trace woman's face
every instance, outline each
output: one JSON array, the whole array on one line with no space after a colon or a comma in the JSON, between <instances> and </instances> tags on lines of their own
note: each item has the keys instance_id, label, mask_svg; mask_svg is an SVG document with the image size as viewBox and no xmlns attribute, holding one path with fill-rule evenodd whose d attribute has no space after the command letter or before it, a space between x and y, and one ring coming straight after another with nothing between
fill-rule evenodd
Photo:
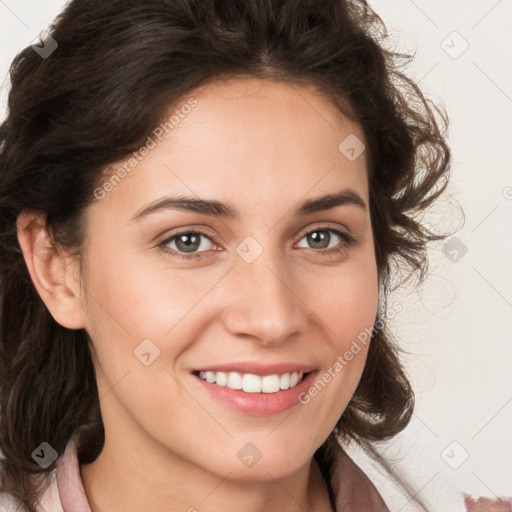
<instances>
[{"instance_id":1,"label":"woman's face","mask_svg":"<svg viewBox=\"0 0 512 512\"><path fill-rule=\"evenodd\" d=\"M369 210L366 155L361 146L364 136L359 126L341 120L332 104L307 88L253 79L211 84L186 99L168 114L177 116L166 126L149 135L148 143L110 184L105 183L87 212L88 236L84 315L97 375L103 420L109 445L129 449L130 457L164 454L170 465L180 461L234 479L263 479L284 477L308 462L330 433L353 395L365 363L368 345L353 342L374 326L378 303L378 281ZM114 167L120 169L129 158ZM172 206L179 197L181 206Z\"/></svg>"}]
</instances>

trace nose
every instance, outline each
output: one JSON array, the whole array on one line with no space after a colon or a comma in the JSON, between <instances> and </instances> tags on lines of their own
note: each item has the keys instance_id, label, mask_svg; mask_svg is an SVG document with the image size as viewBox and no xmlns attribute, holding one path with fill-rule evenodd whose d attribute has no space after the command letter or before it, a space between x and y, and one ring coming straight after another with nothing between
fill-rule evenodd
<instances>
[{"instance_id":1,"label":"nose","mask_svg":"<svg viewBox=\"0 0 512 512\"><path fill-rule=\"evenodd\" d=\"M229 298L225 308L223 316L226 329L235 336L243 336L251 338L266 346L272 347L283 343L305 330L311 310L306 305L303 297L300 297L300 288L296 277L290 268L286 269L285 263L267 249L254 261L250 264L241 257L236 258L233 268L226 277L227 294Z\"/></svg>"}]
</instances>

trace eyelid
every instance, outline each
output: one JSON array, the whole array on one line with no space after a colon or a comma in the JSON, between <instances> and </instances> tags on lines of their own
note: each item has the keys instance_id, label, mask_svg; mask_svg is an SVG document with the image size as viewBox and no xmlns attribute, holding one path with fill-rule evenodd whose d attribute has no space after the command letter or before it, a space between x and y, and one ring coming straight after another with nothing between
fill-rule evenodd
<instances>
[{"instance_id":1,"label":"eyelid","mask_svg":"<svg viewBox=\"0 0 512 512\"><path fill-rule=\"evenodd\" d=\"M165 233L164 235L156 237L158 241L158 245L168 242L173 238L178 236L182 234L195 233L203 235L209 238L213 243L217 237L222 243L225 243L221 236L206 227L192 225L180 228L176 228Z\"/></svg>"},{"instance_id":2,"label":"eyelid","mask_svg":"<svg viewBox=\"0 0 512 512\"><path fill-rule=\"evenodd\" d=\"M300 231L299 231L298 235L299 239L313 231L318 230L327 229L325 230L331 229L335 231L339 231L349 237L353 236L347 231L351 231L343 225L327 222L321 222L318 224L313 224L313 227L309 226Z\"/></svg>"},{"instance_id":3,"label":"eyelid","mask_svg":"<svg viewBox=\"0 0 512 512\"><path fill-rule=\"evenodd\" d=\"M190 225L182 228L176 228L158 238L158 244L163 244L163 242L169 242L172 238L181 235L179 234L196 233L209 237L212 242L216 243L215 238L218 237L222 243L227 244L220 235L211 233L208 227ZM295 235L294 238L298 237L301 239L312 231L323 229L332 229L336 231L340 231L348 237L355 240L355 237L349 233L350 230L343 225L342 226L344 230L340 229L340 225L333 223L320 221L319 224L304 228Z\"/></svg>"}]
</instances>

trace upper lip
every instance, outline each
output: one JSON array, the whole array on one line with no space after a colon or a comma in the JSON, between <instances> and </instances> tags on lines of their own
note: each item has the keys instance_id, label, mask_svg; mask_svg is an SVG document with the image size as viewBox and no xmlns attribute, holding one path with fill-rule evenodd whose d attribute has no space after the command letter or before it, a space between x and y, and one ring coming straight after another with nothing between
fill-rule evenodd
<instances>
[{"instance_id":1,"label":"upper lip","mask_svg":"<svg viewBox=\"0 0 512 512\"><path fill-rule=\"evenodd\" d=\"M313 371L314 367L305 364L289 362L274 364L266 364L254 362L236 362L232 363L205 366L200 368L194 368L196 372L206 371L219 372L236 372L246 374L253 374L262 376L269 375L299 372L307 373Z\"/></svg>"}]
</instances>

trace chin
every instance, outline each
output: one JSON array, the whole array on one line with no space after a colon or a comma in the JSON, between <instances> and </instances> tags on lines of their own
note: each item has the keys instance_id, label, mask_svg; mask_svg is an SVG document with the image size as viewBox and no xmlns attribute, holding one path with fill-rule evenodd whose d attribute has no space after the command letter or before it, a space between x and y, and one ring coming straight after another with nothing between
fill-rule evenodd
<instances>
[{"instance_id":1,"label":"chin","mask_svg":"<svg viewBox=\"0 0 512 512\"><path fill-rule=\"evenodd\" d=\"M314 452L308 453L300 453L294 450L286 449L274 450L268 447L258 453L254 453L252 460L250 455L246 456L242 450L234 464L230 464L231 468L230 479L242 481L268 481L268 480L285 478L294 473L310 461L313 456ZM246 448L245 452L250 454L251 450ZM226 470L223 467L225 475Z\"/></svg>"}]
</instances>

